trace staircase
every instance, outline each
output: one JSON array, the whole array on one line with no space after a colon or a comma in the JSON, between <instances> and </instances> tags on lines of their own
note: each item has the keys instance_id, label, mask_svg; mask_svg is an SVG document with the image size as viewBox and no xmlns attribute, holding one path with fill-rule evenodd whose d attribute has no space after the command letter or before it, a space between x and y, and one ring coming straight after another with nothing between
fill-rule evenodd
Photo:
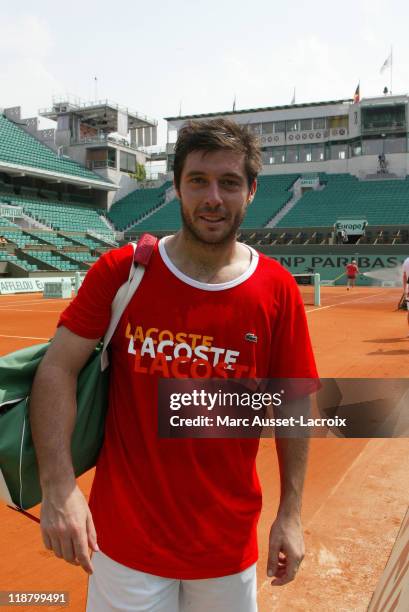
<instances>
[{"instance_id":1,"label":"staircase","mask_svg":"<svg viewBox=\"0 0 409 612\"><path fill-rule=\"evenodd\" d=\"M295 206L297 202L301 199L302 195L301 185L302 177L301 177L293 184L292 189L293 196L279 211L269 222L266 226L268 228L274 228L283 217Z\"/></svg>"}]
</instances>

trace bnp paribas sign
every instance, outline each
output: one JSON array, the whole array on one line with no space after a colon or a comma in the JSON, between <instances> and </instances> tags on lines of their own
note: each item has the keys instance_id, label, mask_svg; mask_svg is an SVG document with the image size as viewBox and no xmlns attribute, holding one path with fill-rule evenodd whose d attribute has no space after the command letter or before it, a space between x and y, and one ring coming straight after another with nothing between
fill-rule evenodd
<instances>
[{"instance_id":1,"label":"bnp paribas sign","mask_svg":"<svg viewBox=\"0 0 409 612\"><path fill-rule=\"evenodd\" d=\"M360 235L364 233L365 228L368 224L367 220L363 219L359 220L355 219L351 220L352 219L344 219L342 220L338 220L335 225L336 231L344 230L347 234L352 235Z\"/></svg>"}]
</instances>

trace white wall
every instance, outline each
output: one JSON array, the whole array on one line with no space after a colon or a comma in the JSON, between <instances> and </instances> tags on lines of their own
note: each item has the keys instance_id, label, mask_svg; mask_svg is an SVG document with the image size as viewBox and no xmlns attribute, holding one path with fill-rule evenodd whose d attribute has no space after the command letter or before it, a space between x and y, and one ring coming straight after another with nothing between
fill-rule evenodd
<instances>
[{"instance_id":1,"label":"white wall","mask_svg":"<svg viewBox=\"0 0 409 612\"><path fill-rule=\"evenodd\" d=\"M376 174L378 169L378 155L372 155L370 156L361 156L343 160L329 160L321 162L295 163L286 164L268 165L263 166L262 174L272 175L276 174L321 172L332 173L348 173L363 178L364 175L371 174ZM388 164L388 171L401 177L409 175L409 154L387 154L386 157Z\"/></svg>"},{"instance_id":2,"label":"white wall","mask_svg":"<svg viewBox=\"0 0 409 612\"><path fill-rule=\"evenodd\" d=\"M121 173L119 180L119 184L118 182L120 188L116 192L112 192L113 196L112 201L109 203L108 210L113 203L131 193L139 188L137 180L132 179L127 175Z\"/></svg>"}]
</instances>

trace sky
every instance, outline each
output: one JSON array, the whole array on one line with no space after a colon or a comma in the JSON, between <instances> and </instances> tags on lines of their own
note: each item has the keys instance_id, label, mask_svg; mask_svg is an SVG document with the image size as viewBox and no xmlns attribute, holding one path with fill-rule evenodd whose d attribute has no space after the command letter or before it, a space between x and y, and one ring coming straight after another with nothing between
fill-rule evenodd
<instances>
[{"instance_id":1,"label":"sky","mask_svg":"<svg viewBox=\"0 0 409 612\"><path fill-rule=\"evenodd\" d=\"M15 5L9 2L2 8L2 35L0 39L0 108L21 105L23 117L36 115L39 109L51 107L53 99L71 96L82 100L107 99L158 120L159 144L166 143L166 117L193 114L228 111L236 98L236 109L241 109L290 104L295 89L297 103L351 98L360 80L361 97L378 96L390 81L389 69L380 74L380 69L393 47L393 93L409 93L409 38L407 34L409 4L403 0L346 0L342 3L321 0L281 2L270 0L233 1L227 0L157 0L151 3L129 0L119 2L72 0L67 4L46 0L21 0ZM44 119L40 127L49 127Z\"/></svg>"}]
</instances>

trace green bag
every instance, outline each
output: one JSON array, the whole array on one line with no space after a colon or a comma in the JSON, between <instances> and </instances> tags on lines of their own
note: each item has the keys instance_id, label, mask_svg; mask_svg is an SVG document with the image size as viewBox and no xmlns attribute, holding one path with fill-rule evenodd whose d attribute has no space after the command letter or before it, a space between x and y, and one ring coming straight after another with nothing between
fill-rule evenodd
<instances>
[{"instance_id":1,"label":"green bag","mask_svg":"<svg viewBox=\"0 0 409 612\"><path fill-rule=\"evenodd\" d=\"M10 505L23 510L28 509L41 502L41 493L36 456L32 440L28 410L29 396L36 370L51 343L46 343L25 348L0 358L0 497ZM156 238L145 233L139 240L137 246L133 242L134 254L127 281L118 290L112 304L111 320L103 341L94 350L89 360L79 374L77 386L77 416L71 444L72 456L75 475L78 476L95 465L103 441L105 420L107 410L109 377L107 348L120 319L140 283L153 251Z\"/></svg>"},{"instance_id":2,"label":"green bag","mask_svg":"<svg viewBox=\"0 0 409 612\"><path fill-rule=\"evenodd\" d=\"M28 509L41 502L41 493L36 456L32 441L28 409L29 394L37 367L47 350L49 343L29 347L10 354L0 359L0 480L2 475L4 480L0 484L1 497L9 503L23 509ZM95 465L103 441L105 420L108 402L109 369L101 370L101 344L94 351L91 357L79 375L77 391L77 416L71 444L75 475L78 476Z\"/></svg>"}]
</instances>

